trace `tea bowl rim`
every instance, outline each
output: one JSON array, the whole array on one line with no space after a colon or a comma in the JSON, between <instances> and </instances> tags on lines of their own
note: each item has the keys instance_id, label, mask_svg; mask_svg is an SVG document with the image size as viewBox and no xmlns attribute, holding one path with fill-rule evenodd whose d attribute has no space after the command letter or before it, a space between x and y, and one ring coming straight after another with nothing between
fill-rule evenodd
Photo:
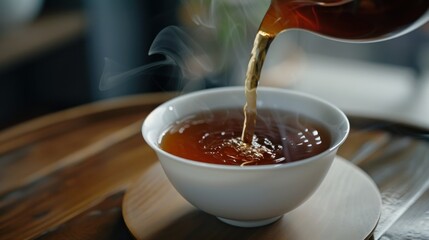
<instances>
[{"instance_id":1,"label":"tea bowl rim","mask_svg":"<svg viewBox=\"0 0 429 240\"><path fill-rule=\"evenodd\" d=\"M246 171L292 168L308 164L319 159L323 158L339 148L346 140L350 131L350 124L347 117L343 111L333 104L319 97L299 91L288 89L284 89L272 87L261 86L257 88L257 92L261 91L275 93L288 93L286 94L307 98L327 106L339 114L345 123L345 128L342 132L340 139L327 149L319 154L303 159L292 162L274 164L254 165L243 166L237 165L231 165L211 163L202 162L177 156L164 150L159 146L158 139L154 142L145 134L149 132L147 120L149 119L159 112L166 109L174 103L187 98L197 98L198 96L210 94L216 94L227 91L234 92L241 91L244 93L244 86L230 86L228 87L222 87L200 90L175 97L161 104L151 111L146 117L141 127L141 133L146 143L155 151L164 155L170 159L185 164L199 167L223 170Z\"/></svg>"}]
</instances>

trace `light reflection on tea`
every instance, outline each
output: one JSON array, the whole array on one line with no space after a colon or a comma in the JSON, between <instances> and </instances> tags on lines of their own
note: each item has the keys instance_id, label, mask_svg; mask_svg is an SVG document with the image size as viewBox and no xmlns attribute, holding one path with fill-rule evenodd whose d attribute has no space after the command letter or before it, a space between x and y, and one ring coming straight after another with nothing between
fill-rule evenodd
<instances>
[{"instance_id":1,"label":"light reflection on tea","mask_svg":"<svg viewBox=\"0 0 429 240\"><path fill-rule=\"evenodd\" d=\"M200 112L182 119L166 130L160 140L160 146L163 150L180 157L192 160L210 163L230 165L260 165L286 163L301 160L316 155L328 149L331 143L331 135L325 126L318 122L302 115L281 110L267 109L260 109L257 119L251 144L246 144L241 141L242 124L244 117L239 108L213 110L209 112Z\"/></svg>"}]
</instances>

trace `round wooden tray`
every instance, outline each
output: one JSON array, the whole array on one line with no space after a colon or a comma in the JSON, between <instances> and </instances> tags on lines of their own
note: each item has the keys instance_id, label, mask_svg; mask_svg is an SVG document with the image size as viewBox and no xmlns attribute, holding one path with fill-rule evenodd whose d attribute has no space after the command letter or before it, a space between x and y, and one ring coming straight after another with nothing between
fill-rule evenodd
<instances>
[{"instance_id":1,"label":"round wooden tray","mask_svg":"<svg viewBox=\"0 0 429 240\"><path fill-rule=\"evenodd\" d=\"M137 182L128 189L123 202L123 214L125 222L132 234L138 239L275 239L313 239L366 239L370 237L377 224L381 210L381 200L379 191L371 179L360 168L337 156L327 176L313 196L302 205L293 211L285 215L278 221L267 226L255 228L246 228L234 227L221 222L215 217L207 214L195 208L180 196L172 186L166 177L159 163L155 164L146 171Z\"/></svg>"}]
</instances>

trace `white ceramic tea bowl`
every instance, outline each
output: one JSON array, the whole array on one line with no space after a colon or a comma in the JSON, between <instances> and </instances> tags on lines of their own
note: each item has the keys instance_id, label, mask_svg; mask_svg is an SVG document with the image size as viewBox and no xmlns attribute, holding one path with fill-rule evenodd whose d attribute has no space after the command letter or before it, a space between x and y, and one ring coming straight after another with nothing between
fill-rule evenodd
<instances>
[{"instance_id":1,"label":"white ceramic tea bowl","mask_svg":"<svg viewBox=\"0 0 429 240\"><path fill-rule=\"evenodd\" d=\"M288 212L293 210L309 198L319 186L326 175L331 165L339 147L345 140L349 131L349 123L344 113L331 104L323 100L304 94L287 90L262 87L258 88L257 106L291 111L308 116L321 122L329 129L332 139L330 148L322 153L306 159L295 162L271 165L243 166L237 166L203 163L178 157L162 150L159 145L160 138L169 126L176 121L187 115L205 110L232 107L241 107L245 104L244 87L227 87L200 91L180 96L164 103L158 107L148 115L142 126L142 133L145 140L156 152L165 173L174 187L186 200L199 209L217 217L228 224L244 227L253 227L265 225L275 221Z\"/></svg>"}]
</instances>

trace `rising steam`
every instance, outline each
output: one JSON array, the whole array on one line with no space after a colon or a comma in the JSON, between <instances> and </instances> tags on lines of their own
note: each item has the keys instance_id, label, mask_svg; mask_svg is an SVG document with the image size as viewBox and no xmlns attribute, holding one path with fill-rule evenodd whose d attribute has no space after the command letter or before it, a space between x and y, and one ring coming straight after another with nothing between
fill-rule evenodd
<instances>
[{"instance_id":1,"label":"rising steam","mask_svg":"<svg viewBox=\"0 0 429 240\"><path fill-rule=\"evenodd\" d=\"M249 55L251 43L263 14L270 0L190 0L183 2L181 10L183 18L191 19L181 27L175 26L170 26L160 31L154 40L149 50L148 55L164 55L164 60L154 62L126 71L111 59L105 58L105 66L100 80L99 89L103 91L108 90L135 77L152 73L156 69L166 66L173 66L179 69L180 76L174 76L178 79L177 88L183 91L206 87L202 80L219 81L230 83L232 78L236 82L244 83L244 75ZM233 72L227 76L218 77L219 72Z\"/></svg>"},{"instance_id":2,"label":"rising steam","mask_svg":"<svg viewBox=\"0 0 429 240\"><path fill-rule=\"evenodd\" d=\"M100 90L107 90L123 82L123 81L137 76L146 74L150 71L163 66L176 66L180 69L181 79L194 80L201 78L205 74L211 71L212 63L202 48L187 35L184 31L179 28L174 26L171 26L164 29L157 35L150 48L149 55L161 54L165 56L165 60L151 63L123 72L118 71L117 63L107 58L105 60L105 66L99 85Z\"/></svg>"}]
</instances>

